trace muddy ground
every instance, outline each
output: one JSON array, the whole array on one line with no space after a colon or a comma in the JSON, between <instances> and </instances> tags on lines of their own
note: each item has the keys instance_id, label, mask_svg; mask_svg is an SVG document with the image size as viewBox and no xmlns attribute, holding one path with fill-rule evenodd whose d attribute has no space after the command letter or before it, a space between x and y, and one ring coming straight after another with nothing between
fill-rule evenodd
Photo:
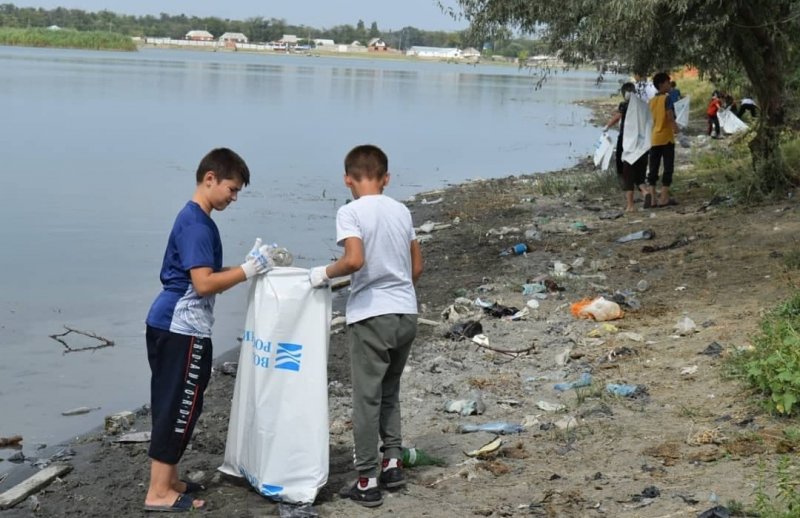
<instances>
[{"instance_id":1,"label":"muddy ground","mask_svg":"<svg viewBox=\"0 0 800 518\"><path fill-rule=\"evenodd\" d=\"M616 218L623 201L618 190L597 194L579 188L558 196L541 196L536 185L589 171L587 163L552 175L475 182L417 196L410 204L417 226L429 221L452 225L432 232L423 245L427 268L418 288L423 318L443 322L438 326L422 325L404 376L402 397L405 441L445 460L446 465L409 468L407 489L385 495L384 505L371 511L337 497L337 491L353 479L348 356L341 332L332 336L330 347L330 477L314 506L321 517L425 516L670 517L691 516L731 500L751 504L768 468L794 446L781 439L792 422L764 414L753 394L726 373L725 356L749 345L761 314L789 295L797 283L797 273L785 266L784 256L794 249L800 225L796 200L750 207L733 206L716 197L686 163L701 147L727 145L694 136L692 149L679 151L677 206L641 211ZM98 432L75 443L74 471L2 516L140 517L148 474L146 444L120 445ZM279 516L279 506L264 499L243 483L220 475L234 377L216 371L213 376L195 438L181 465L185 473L207 483L208 516L231 517ZM624 316L610 327L572 316L569 305L583 298L625 292ZM469 304L477 298L523 309L532 296L523 294L523 283L546 278L552 289L521 321L498 319ZM504 445L496 455L479 461L463 454L492 440L493 433L458 433L459 424L495 421L527 425L523 433L502 436ZM453 323L442 312L455 305L447 314L459 319L479 318L490 347L443 337ZM473 396L478 390L486 407L482 415L464 416L444 412L445 401ZM576 379L590 372L591 386L558 393L553 384ZM607 393L606 383L637 384L641 389L631 398ZM619 237L645 228L655 233L653 240L615 243ZM530 246L527 255L499 257L500 250L522 241ZM675 325L687 316L697 327L680 335ZM536 407L539 401L564 405L562 411L548 412ZM145 412L133 423L136 430L150 429ZM675 246L646 254L642 247ZM527 351L511 355L489 349Z\"/></svg>"}]
</instances>

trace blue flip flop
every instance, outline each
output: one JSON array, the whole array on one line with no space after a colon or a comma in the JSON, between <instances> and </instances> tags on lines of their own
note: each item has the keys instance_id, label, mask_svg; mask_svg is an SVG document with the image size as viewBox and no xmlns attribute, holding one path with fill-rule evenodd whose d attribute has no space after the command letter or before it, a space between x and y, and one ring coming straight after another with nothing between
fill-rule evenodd
<instances>
[{"instance_id":1,"label":"blue flip flop","mask_svg":"<svg viewBox=\"0 0 800 518\"><path fill-rule=\"evenodd\" d=\"M203 511L205 507L195 508L193 504L194 500L191 496L184 493L181 493L172 505L145 505L142 510L149 512L170 512L175 513L180 512Z\"/></svg>"}]
</instances>

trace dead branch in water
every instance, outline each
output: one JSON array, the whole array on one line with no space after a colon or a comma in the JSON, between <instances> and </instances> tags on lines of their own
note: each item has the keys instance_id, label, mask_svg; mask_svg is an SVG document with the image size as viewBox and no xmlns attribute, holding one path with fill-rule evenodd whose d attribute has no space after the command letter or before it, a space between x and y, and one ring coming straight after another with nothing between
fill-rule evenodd
<instances>
[{"instance_id":1,"label":"dead branch in water","mask_svg":"<svg viewBox=\"0 0 800 518\"><path fill-rule=\"evenodd\" d=\"M64 333L49 335L49 337L59 342L65 347L64 354L74 352L78 352L101 349L101 348L110 347L115 345L114 341L108 339L91 332L74 329L67 326L63 326L67 330ZM97 345L77 348L72 348L65 340L61 339L70 333L74 333L97 340L101 343Z\"/></svg>"}]
</instances>

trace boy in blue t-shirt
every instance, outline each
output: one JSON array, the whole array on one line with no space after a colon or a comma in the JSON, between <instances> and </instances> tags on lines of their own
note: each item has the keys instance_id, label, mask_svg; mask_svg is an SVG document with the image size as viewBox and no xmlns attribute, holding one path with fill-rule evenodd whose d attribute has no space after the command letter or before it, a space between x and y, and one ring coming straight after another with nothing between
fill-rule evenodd
<instances>
[{"instance_id":1,"label":"boy in blue t-shirt","mask_svg":"<svg viewBox=\"0 0 800 518\"><path fill-rule=\"evenodd\" d=\"M196 173L197 185L193 196L176 217L165 251L160 276L163 289L152 304L146 320L146 336L148 360L151 370L151 396L152 430L148 455L151 459L150 481L143 510L177 512L204 508L205 501L192 499L191 493L204 489L200 484L179 480L177 465L187 445L203 406L203 395L211 374L212 348L211 335L215 295L273 267L267 249L257 238L256 244L240 267L222 267L222 246L218 228L210 217L213 210L221 211L237 199L239 191L249 183L249 169L241 157L226 147L211 151L202 159Z\"/></svg>"},{"instance_id":2,"label":"boy in blue t-shirt","mask_svg":"<svg viewBox=\"0 0 800 518\"><path fill-rule=\"evenodd\" d=\"M401 415L399 397L401 376L417 330L417 301L414 285L422 273L423 263L420 247L415 235L410 212L406 206L382 194L389 180L388 159L383 151L373 145L362 145L351 150L345 159L345 184L351 191L355 200L337 211L337 243L345 248L343 256L332 264L314 268L309 272L312 287L324 287L330 278L352 275L350 295L346 307L353 391L353 432L355 448L355 465L359 478L344 496L368 507L380 506L383 500L379 485L388 489L400 488L406 484L402 469ZM379 439L382 443L383 459L379 464L378 451Z\"/></svg>"}]
</instances>

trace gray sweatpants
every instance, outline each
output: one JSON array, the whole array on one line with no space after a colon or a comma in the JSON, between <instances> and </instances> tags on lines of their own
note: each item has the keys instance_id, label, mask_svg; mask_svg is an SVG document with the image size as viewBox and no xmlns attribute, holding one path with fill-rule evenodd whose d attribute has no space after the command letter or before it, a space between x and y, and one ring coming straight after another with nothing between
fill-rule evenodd
<instances>
[{"instance_id":1,"label":"gray sweatpants","mask_svg":"<svg viewBox=\"0 0 800 518\"><path fill-rule=\"evenodd\" d=\"M390 314L372 317L349 326L349 337L353 402L353 431L355 447L355 467L361 477L375 477L379 474L378 455L378 439L383 441L384 457L400 458L402 453L401 414L399 399L401 376L417 331L417 315Z\"/></svg>"}]
</instances>

